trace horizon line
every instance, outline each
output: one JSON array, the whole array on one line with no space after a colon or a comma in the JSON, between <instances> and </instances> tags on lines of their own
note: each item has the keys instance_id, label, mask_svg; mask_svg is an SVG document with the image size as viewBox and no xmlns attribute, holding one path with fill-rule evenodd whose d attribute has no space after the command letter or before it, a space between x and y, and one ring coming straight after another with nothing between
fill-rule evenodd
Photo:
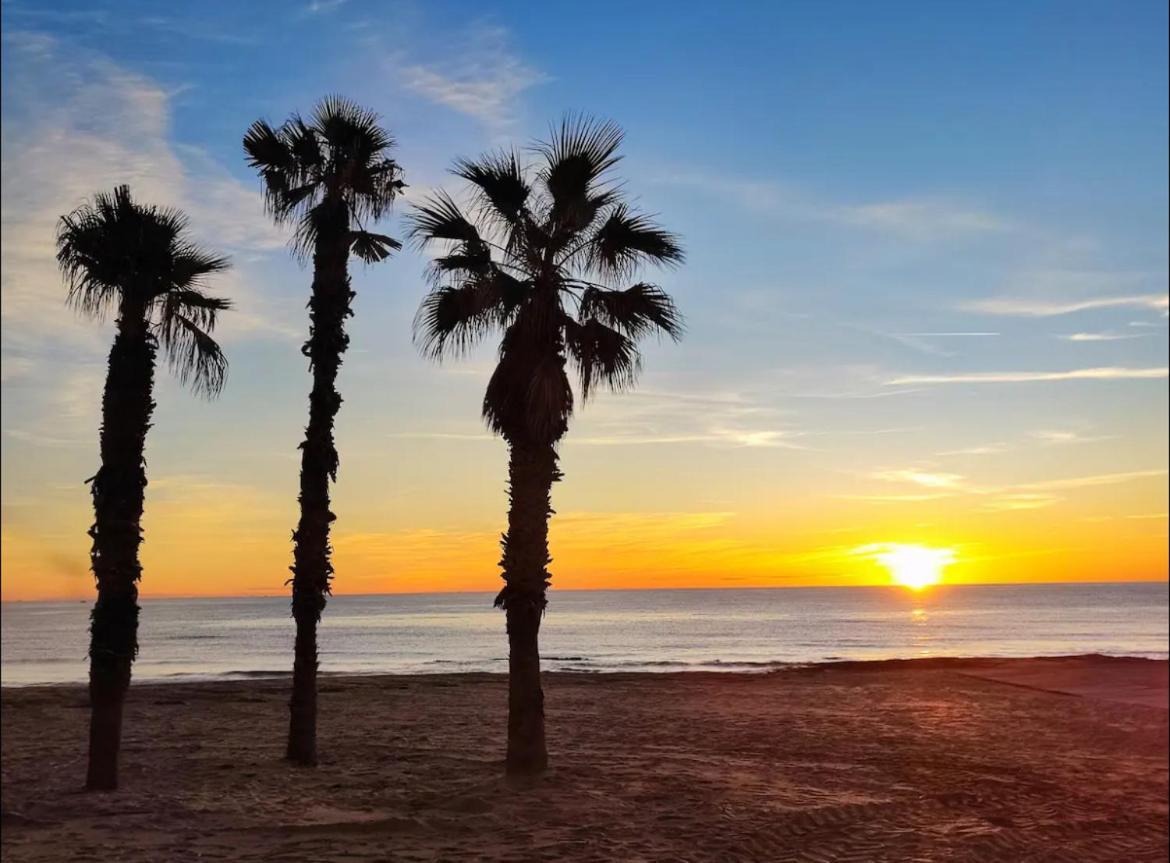
<instances>
[{"instance_id":1,"label":"horizon line","mask_svg":"<svg viewBox=\"0 0 1170 863\"><path fill-rule=\"evenodd\" d=\"M726 590L771 590L881 588L910 592L905 586L891 582L887 583L857 584L701 586L673 587L617 587L595 588L549 588L560 593L624 592L709 591ZM940 588L998 586L1051 586L1164 584L1170 587L1170 577L1115 580L1030 581L944 582L914 593L923 593ZM332 594L329 599L398 596L426 596L491 595L498 590L440 590L436 591L394 591ZM289 599L289 593L265 593L261 594L209 594L201 595L179 594L139 597L140 600L159 601L240 599ZM72 603L93 601L93 597L49 598L0 599L0 605L22 603Z\"/></svg>"}]
</instances>

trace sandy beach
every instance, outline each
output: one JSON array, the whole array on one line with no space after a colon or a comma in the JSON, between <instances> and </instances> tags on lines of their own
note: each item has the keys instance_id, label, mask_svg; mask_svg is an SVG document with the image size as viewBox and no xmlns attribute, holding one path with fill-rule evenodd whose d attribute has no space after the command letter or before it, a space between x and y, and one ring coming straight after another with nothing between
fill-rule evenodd
<instances>
[{"instance_id":1,"label":"sandy beach","mask_svg":"<svg viewBox=\"0 0 1170 863\"><path fill-rule=\"evenodd\" d=\"M554 674L545 678L552 771L532 788L509 787L500 774L506 691L502 675L330 677L323 682L320 736L323 762L316 770L294 769L281 762L287 682L276 680L137 685L127 706L121 790L113 794L82 794L87 700L76 685L3 690L3 857L5 861L433 861L1156 861L1167 856L1167 662L1079 657L1041 660L942 660L827 665L762 674Z\"/></svg>"}]
</instances>

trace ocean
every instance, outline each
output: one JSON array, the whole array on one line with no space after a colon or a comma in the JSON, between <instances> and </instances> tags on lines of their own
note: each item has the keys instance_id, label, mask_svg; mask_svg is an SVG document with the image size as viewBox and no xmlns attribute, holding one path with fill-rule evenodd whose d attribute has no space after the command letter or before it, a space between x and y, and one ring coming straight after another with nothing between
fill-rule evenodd
<instances>
[{"instance_id":1,"label":"ocean","mask_svg":"<svg viewBox=\"0 0 1170 863\"><path fill-rule=\"evenodd\" d=\"M573 671L751 671L794 663L938 656L1021 656L1095 653L1167 658L1169 589L1165 583L936 586L919 593L887 587L700 590L553 591L540 638L545 669ZM491 607L492 594L456 594L337 596L329 602L320 629L321 667L324 672L375 673L503 672L507 669L504 615ZM286 598L146 599L141 602L140 654L133 671L137 682L286 674L291 665L293 630ZM5 686L85 681L89 602L8 602L0 606L0 681Z\"/></svg>"}]
</instances>

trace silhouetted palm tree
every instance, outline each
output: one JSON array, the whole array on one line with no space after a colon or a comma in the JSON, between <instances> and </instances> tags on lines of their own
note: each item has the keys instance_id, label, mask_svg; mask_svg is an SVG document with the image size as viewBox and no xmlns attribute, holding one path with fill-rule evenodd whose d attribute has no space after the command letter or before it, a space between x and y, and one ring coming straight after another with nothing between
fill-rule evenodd
<instances>
[{"instance_id":1,"label":"silhouetted palm tree","mask_svg":"<svg viewBox=\"0 0 1170 863\"><path fill-rule=\"evenodd\" d=\"M90 482L95 513L91 557L98 595L91 616L90 681L91 716L87 788L98 790L116 789L123 705L137 648L140 525L146 484L144 446L153 407L152 388L157 349L161 347L178 379L209 398L221 391L228 363L211 335L218 313L230 307L228 301L203 294L204 277L227 269L227 259L206 253L186 239L187 219L179 212L136 203L124 185L63 217L57 233L57 259L68 287L68 302L86 315L99 318L116 309L116 334L110 354L102 405L99 470Z\"/></svg>"},{"instance_id":2,"label":"silhouetted palm tree","mask_svg":"<svg viewBox=\"0 0 1170 863\"><path fill-rule=\"evenodd\" d=\"M310 302L310 336L303 348L313 375L308 426L301 447L300 516L293 538L292 614L297 624L287 757L298 764L316 764L317 668L317 626L326 603L333 571L329 535L334 515L330 510L329 480L336 480L339 459L334 443L333 422L342 400L334 385L348 340L343 323L352 313L348 262L351 251L366 262L382 261L401 245L391 237L366 230L363 223L383 217L404 185L400 168L388 155L395 142L379 125L379 117L340 97L327 97L318 105L308 123L296 114L276 130L263 121L254 122L243 139L249 163L264 180L266 207L279 224L295 220L294 250L303 258L312 255L314 270Z\"/></svg>"},{"instance_id":3,"label":"silhouetted palm tree","mask_svg":"<svg viewBox=\"0 0 1170 863\"><path fill-rule=\"evenodd\" d=\"M607 174L618 159L622 131L612 124L567 119L546 144L537 146L538 168L526 171L513 151L457 162L454 173L473 184L471 218L444 192L431 197L412 216L412 235L422 246L441 242L444 252L432 265L433 289L420 307L415 328L424 351L435 357L464 350L492 330L503 331L498 362L487 386L481 413L491 429L508 441L510 510L500 566L505 584L494 603L505 610L509 643L509 701L507 771L514 774L537 773L547 767L538 637L549 581L548 524L552 483L561 478L556 447L566 430L575 403L565 363L574 363L585 399L599 382L617 390L633 385L641 360L635 341L654 330L678 339L682 320L668 295L654 285L639 282L623 289L642 264L678 264L684 257L675 237L629 207Z\"/></svg>"}]
</instances>

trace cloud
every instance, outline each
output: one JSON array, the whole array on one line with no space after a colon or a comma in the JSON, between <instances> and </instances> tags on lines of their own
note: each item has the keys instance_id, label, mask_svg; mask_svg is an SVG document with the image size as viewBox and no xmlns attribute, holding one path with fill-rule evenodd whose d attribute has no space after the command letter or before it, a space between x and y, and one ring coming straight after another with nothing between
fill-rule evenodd
<instances>
[{"instance_id":1,"label":"cloud","mask_svg":"<svg viewBox=\"0 0 1170 863\"><path fill-rule=\"evenodd\" d=\"M6 72L3 134L2 311L5 348L43 348L46 339L93 346L97 330L76 320L63 306L63 290L54 259L54 237L58 218L95 194L125 181L139 200L182 209L190 216L192 236L218 251L253 254L283 248L287 238L264 214L259 193L239 182L202 150L174 145L170 139L170 93L152 80L128 72L98 56L72 51L67 64L60 59L65 49L47 36L17 32L4 35L15 60ZM224 318L224 332L280 331L279 320L236 272L230 277L237 310Z\"/></svg>"},{"instance_id":2,"label":"cloud","mask_svg":"<svg viewBox=\"0 0 1170 863\"><path fill-rule=\"evenodd\" d=\"M332 13L343 7L348 0L312 0L304 9L304 14L312 16Z\"/></svg>"},{"instance_id":3,"label":"cloud","mask_svg":"<svg viewBox=\"0 0 1170 863\"><path fill-rule=\"evenodd\" d=\"M973 301L961 305L964 310L993 315L1031 317L1059 316L1084 311L1121 307L1150 309L1166 313L1168 306L1168 296L1164 294L1134 294L1136 295L1092 297L1077 299L1035 299L1004 297Z\"/></svg>"},{"instance_id":4,"label":"cloud","mask_svg":"<svg viewBox=\"0 0 1170 863\"><path fill-rule=\"evenodd\" d=\"M871 474L872 478L885 481L906 482L936 489L956 489L961 487L965 477L954 473L932 472L915 469L901 469L879 471Z\"/></svg>"},{"instance_id":5,"label":"cloud","mask_svg":"<svg viewBox=\"0 0 1170 863\"><path fill-rule=\"evenodd\" d=\"M1167 367L1141 368L1101 367L1055 372L980 372L934 375L904 375L886 380L883 385L892 386L942 384L968 384L1046 382L1076 380L1118 380L1167 378Z\"/></svg>"},{"instance_id":6,"label":"cloud","mask_svg":"<svg viewBox=\"0 0 1170 863\"><path fill-rule=\"evenodd\" d=\"M397 75L406 88L427 99L480 121L494 133L503 133L517 121L519 97L528 89L549 80L545 74L525 63L511 51L508 31L500 27L482 27L472 33L468 41L447 53L454 60L441 66L418 64L399 65Z\"/></svg>"},{"instance_id":7,"label":"cloud","mask_svg":"<svg viewBox=\"0 0 1170 863\"><path fill-rule=\"evenodd\" d=\"M1079 342L1099 342L1136 339L1144 337L1147 334L1141 333L1082 332L1058 335L1057 337L1068 341Z\"/></svg>"},{"instance_id":8,"label":"cloud","mask_svg":"<svg viewBox=\"0 0 1170 863\"><path fill-rule=\"evenodd\" d=\"M264 292L257 265L266 256L284 250L286 236L265 216L258 189L242 184L205 152L171 141L171 92L148 78L128 72L103 57L38 33L6 32L1 220L0 225L0 324L5 382L5 444L59 448L93 447L110 329L81 318L64 306L65 293L55 261L55 233L59 217L99 192L126 181L139 201L182 209L191 219L191 237L213 251L231 253L236 266L211 282L212 292L232 299L235 308L222 318L215 336L228 347L253 337L299 338L299 309Z\"/></svg>"},{"instance_id":9,"label":"cloud","mask_svg":"<svg viewBox=\"0 0 1170 863\"><path fill-rule=\"evenodd\" d=\"M836 220L847 224L894 233L914 240L930 240L949 235L978 234L1007 231L1013 227L1010 222L992 214L947 201L911 199L843 207L837 209L834 214Z\"/></svg>"},{"instance_id":10,"label":"cloud","mask_svg":"<svg viewBox=\"0 0 1170 863\"><path fill-rule=\"evenodd\" d=\"M1031 432L1030 437L1049 445L1077 444L1101 441L1110 438L1099 436L1086 437L1074 431L1060 430L1040 430Z\"/></svg>"},{"instance_id":11,"label":"cloud","mask_svg":"<svg viewBox=\"0 0 1170 863\"><path fill-rule=\"evenodd\" d=\"M967 478L962 475L911 468L879 471L870 474L871 478L885 481L900 482L921 486L928 491L892 494L836 495L846 499L880 503L907 503L924 502L959 496L983 498L982 510L994 512L1032 510L1052 506L1064 499L1056 492L1077 489L1119 484L1167 475L1166 469L1156 469L1081 476L1003 485L980 485L967 482Z\"/></svg>"},{"instance_id":12,"label":"cloud","mask_svg":"<svg viewBox=\"0 0 1170 863\"><path fill-rule=\"evenodd\" d=\"M941 456L976 455L984 455L1001 453L1009 450L1010 448L1006 443L999 442L989 444L977 445L938 452L936 455Z\"/></svg>"},{"instance_id":13,"label":"cloud","mask_svg":"<svg viewBox=\"0 0 1170 863\"><path fill-rule=\"evenodd\" d=\"M1140 479L1162 477L1167 475L1167 469L1150 469L1145 470L1092 475L1034 482L1016 485L1016 488L1032 490L1081 488L1117 484Z\"/></svg>"},{"instance_id":14,"label":"cloud","mask_svg":"<svg viewBox=\"0 0 1170 863\"><path fill-rule=\"evenodd\" d=\"M648 181L662 185L701 189L704 194L715 194L744 208L773 215L789 221L832 224L890 235L917 242L929 242L975 235L1006 232L1016 227L1011 221L960 202L928 197L846 204L817 197L775 180L712 175L706 170L683 169L651 174Z\"/></svg>"},{"instance_id":15,"label":"cloud","mask_svg":"<svg viewBox=\"0 0 1170 863\"><path fill-rule=\"evenodd\" d=\"M1075 431L1061 430L1047 430L1041 429L1028 434L1028 438L1049 446L1068 444L1080 444L1112 439L1111 436L1085 436ZM998 441L992 443L959 448L938 452L936 456L985 455L1003 453L1019 447L1022 442L1018 442L1015 446L1003 441Z\"/></svg>"},{"instance_id":16,"label":"cloud","mask_svg":"<svg viewBox=\"0 0 1170 863\"><path fill-rule=\"evenodd\" d=\"M989 511L1018 511L1039 509L1048 507L1060 502L1062 498L1056 495L1033 492L1017 492L1005 494L986 503L983 508Z\"/></svg>"}]
</instances>

